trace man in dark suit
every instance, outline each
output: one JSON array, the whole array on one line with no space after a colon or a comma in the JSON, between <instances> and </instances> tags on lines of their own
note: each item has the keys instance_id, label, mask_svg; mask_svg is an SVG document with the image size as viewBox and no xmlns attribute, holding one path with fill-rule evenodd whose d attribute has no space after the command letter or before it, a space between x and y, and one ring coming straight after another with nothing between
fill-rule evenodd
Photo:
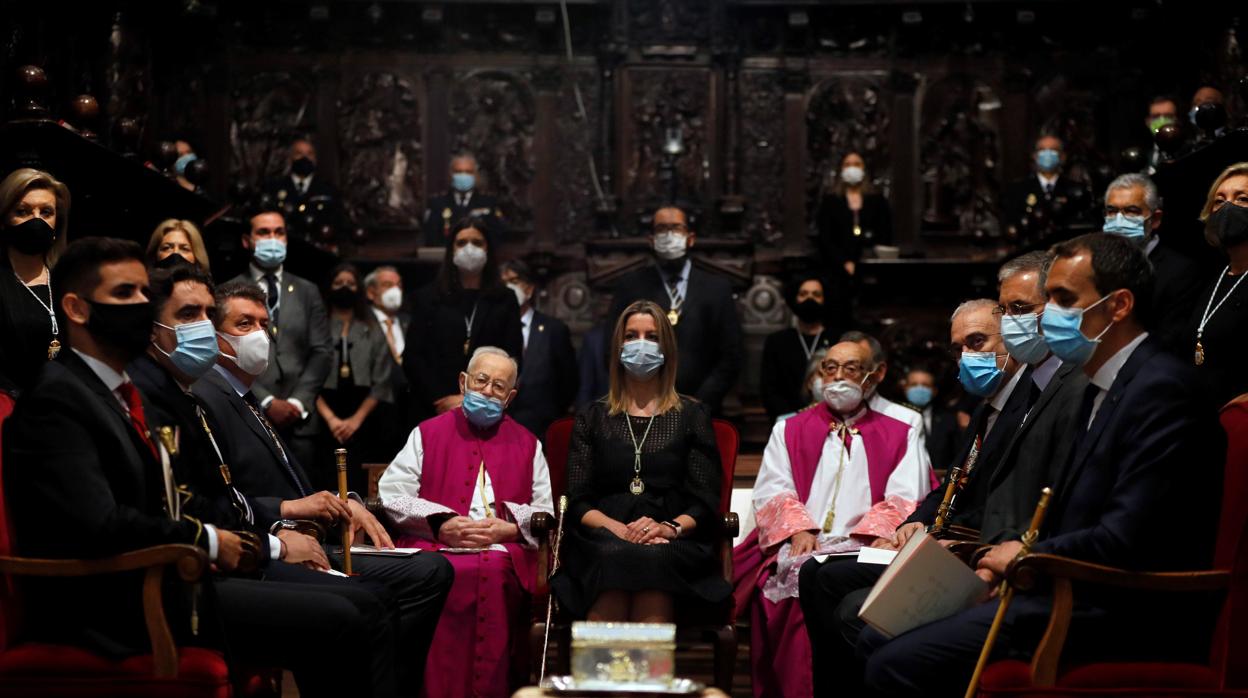
<instances>
[{"instance_id":1,"label":"man in dark suit","mask_svg":"<svg viewBox=\"0 0 1248 698\"><path fill-rule=\"evenodd\" d=\"M386 450L396 454L403 445L405 437L415 425L415 419L410 410L411 396L410 385L406 374L402 369L405 335L411 323L410 315L404 311L403 279L395 266L383 265L374 269L364 277L365 291L374 316L386 339L390 355L394 362L390 372L390 382L394 397L393 403L379 403L371 418L389 426L384 430L390 435L390 443Z\"/></svg>"},{"instance_id":2,"label":"man in dark suit","mask_svg":"<svg viewBox=\"0 0 1248 698\"><path fill-rule=\"evenodd\" d=\"M1205 568L1210 562L1218 512L1208 499L1219 490L1226 441L1215 414L1199 400L1192 367L1165 352L1146 330L1152 270L1142 250L1118 236L1092 233L1058 245L1046 284L1049 301L1043 324L1045 339L1058 358L1081 367L1089 382L1080 401L1069 457L1052 483L1054 498L1035 552L1137 571L1178 571ZM1213 615L1203 600L1081 589L1064 658L1188 659L1206 654ZM863 630L857 648L866 661L865 681L870 691L889 696L956 695L964 689L999 604L992 600L889 640L872 629ZM1046 593L1015 595L996 645L1000 652L1029 652L1043 631L1051 603ZM979 561L977 573L989 584L997 583L1021 548L1020 541L997 544Z\"/></svg>"},{"instance_id":3,"label":"man in dark suit","mask_svg":"<svg viewBox=\"0 0 1248 698\"><path fill-rule=\"evenodd\" d=\"M297 457L263 413L251 388L265 368L268 318L264 295L250 282L228 282L216 290L217 313L215 319L221 353L216 366L194 385L193 391L214 418L226 446L223 451L238 489L256 500L257 522L274 530L290 527L291 518L310 518L347 527L355 540L365 535L375 546L394 547L384 528L354 494L344 507L332 504L333 495L327 492L314 493ZM423 661L454 575L450 564L438 554L423 554L408 558L353 556L353 571L368 580L383 583L398 603L398 645L401 659L398 683L402 690L416 692L422 684ZM339 565L341 555L330 554L331 563Z\"/></svg>"},{"instance_id":4,"label":"man in dark suit","mask_svg":"<svg viewBox=\"0 0 1248 698\"><path fill-rule=\"evenodd\" d=\"M1166 349L1183 358L1191 356L1194 343L1189 328L1193 308L1200 302L1204 281L1198 266L1186 256L1162 244L1157 232L1162 220L1163 213L1157 187L1146 175L1131 173L1120 176L1111 182L1106 191L1104 232L1121 235L1141 246L1153 266L1152 331Z\"/></svg>"},{"instance_id":5,"label":"man in dark suit","mask_svg":"<svg viewBox=\"0 0 1248 698\"><path fill-rule=\"evenodd\" d=\"M194 496L164 466L162 432L151 430L155 415L126 372L126 364L143 353L153 335L153 307L146 295L148 283L141 250L134 242L88 237L69 246L58 265L58 303L71 349L48 365L5 426L5 477L10 499L16 541L23 556L94 559L167 543L202 546L221 572L268 563L257 547L297 559L297 545L255 546L257 538L192 515ZM310 695L336 695L354 688L338 671L328 670L344 650L354 661L370 663L372 654L393 652L388 634L374 632L385 613L363 613L366 598L330 594L313 587L295 590L252 580L226 577L206 580L215 590L199 608L201 642L218 643L224 632L234 657L262 666L278 665L294 669ZM113 658L144 650L147 642L139 591L142 572L79 578L45 579L26 587L26 626L31 638L81 644ZM189 640L191 611L187 597L169 583L165 598L175 635ZM373 664L379 681L357 687L375 696L393 692L391 662Z\"/></svg>"},{"instance_id":6,"label":"man in dark suit","mask_svg":"<svg viewBox=\"0 0 1248 698\"><path fill-rule=\"evenodd\" d=\"M269 204L281 211L290 223L290 232L306 240L319 244L323 242L320 232L321 226L330 225L339 235L346 231L347 222L339 193L332 183L317 173L317 156L315 146L306 138L296 138L291 144L289 152L290 168L286 175L266 183L263 189Z\"/></svg>"},{"instance_id":7,"label":"man in dark suit","mask_svg":"<svg viewBox=\"0 0 1248 698\"><path fill-rule=\"evenodd\" d=\"M528 429L540 439L544 439L547 427L556 419L566 414L576 395L579 384L578 366L568 327L561 320L536 310L534 302L537 289L536 279L528 265L518 259L503 263L500 270L501 279L516 295L520 308L524 345L523 362L517 385L519 391L509 408L512 418Z\"/></svg>"},{"instance_id":8,"label":"man in dark suit","mask_svg":"<svg viewBox=\"0 0 1248 698\"><path fill-rule=\"evenodd\" d=\"M685 212L674 206L665 206L654 213L651 240L656 259L654 265L647 265L622 278L615 287L608 323L611 328L629 304L639 300L650 300L664 308L675 329L679 347L677 390L705 403L713 413L719 413L723 399L735 383L742 367L744 350L741 327L729 283L724 279L695 267L688 254L697 237L690 228Z\"/></svg>"},{"instance_id":9,"label":"man in dark suit","mask_svg":"<svg viewBox=\"0 0 1248 698\"><path fill-rule=\"evenodd\" d=\"M250 230L243 238L243 247L252 252L252 262L248 272L233 279L250 281L267 294L266 306L270 320L268 327L272 340L268 371L257 380L254 390L267 417L288 440L297 457L303 462L312 463L317 420L309 419L317 398L332 368L333 352L327 313L316 285L284 270L288 237L283 214L273 210L256 212L249 220Z\"/></svg>"},{"instance_id":10,"label":"man in dark suit","mask_svg":"<svg viewBox=\"0 0 1248 698\"><path fill-rule=\"evenodd\" d=\"M292 667L303 695L338 695L345 691L388 695L396 691L394 664L397 608L383 584L328 575L329 561L316 539L298 531L283 529L271 534L255 520L256 504L235 487L211 417L190 392L190 385L215 365L219 347L210 316L215 309L211 280L192 266L152 272L148 294L155 314L150 345L127 369L144 398L145 416L162 462L167 461L178 485L183 515L217 527L254 531L260 549L253 564L264 574L261 579L222 576L213 580L217 611L231 648L245 656L271 657L276 665ZM338 663L370 667L365 684L335 668ZM326 643L326 633L341 638L341 642ZM281 641L274 642L274 630L281 631Z\"/></svg>"},{"instance_id":11,"label":"man in dark suit","mask_svg":"<svg viewBox=\"0 0 1248 698\"><path fill-rule=\"evenodd\" d=\"M423 246L440 247L445 246L455 223L465 218L472 217L482 219L489 244L493 247L501 245L506 231L500 205L496 198L478 191L479 176L478 165L475 157L469 154L460 154L451 159L450 166L451 190L444 194L431 197L423 216Z\"/></svg>"},{"instance_id":12,"label":"man in dark suit","mask_svg":"<svg viewBox=\"0 0 1248 698\"><path fill-rule=\"evenodd\" d=\"M959 429L956 413L944 404L935 400L940 396L933 371L925 366L916 364L907 372L902 387L906 399L905 406L910 407L919 413L923 421L924 440L933 468L945 470L953 465L953 460L959 444Z\"/></svg>"},{"instance_id":13,"label":"man in dark suit","mask_svg":"<svg viewBox=\"0 0 1248 698\"><path fill-rule=\"evenodd\" d=\"M1022 248L1044 248L1056 241L1068 237L1070 227L1077 224L1092 225L1095 207L1093 196L1086 183L1074 180L1063 172L1066 156L1061 138L1046 133L1037 139L1033 155L1033 173L1009 186L1003 198L1004 228L1008 238Z\"/></svg>"}]
</instances>

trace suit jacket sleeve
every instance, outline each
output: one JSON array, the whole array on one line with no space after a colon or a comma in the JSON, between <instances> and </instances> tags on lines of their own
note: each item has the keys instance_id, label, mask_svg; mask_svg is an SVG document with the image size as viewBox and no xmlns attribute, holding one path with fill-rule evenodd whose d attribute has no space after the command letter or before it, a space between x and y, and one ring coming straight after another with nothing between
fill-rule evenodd
<instances>
[{"instance_id":1,"label":"suit jacket sleeve","mask_svg":"<svg viewBox=\"0 0 1248 698\"><path fill-rule=\"evenodd\" d=\"M725 283L725 291L718 304L716 311L718 325L721 329L720 350L717 361L697 391L696 397L705 404L718 407L735 382L743 363L744 346L741 327L734 303Z\"/></svg>"},{"instance_id":2,"label":"suit jacket sleeve","mask_svg":"<svg viewBox=\"0 0 1248 698\"><path fill-rule=\"evenodd\" d=\"M556 412L559 416L565 413L576 397L579 389L579 369L569 330L566 324L560 322L555 325L556 331L551 339L551 343L554 365L557 370L558 389L556 395L557 399Z\"/></svg>"},{"instance_id":3,"label":"suit jacket sleeve","mask_svg":"<svg viewBox=\"0 0 1248 698\"><path fill-rule=\"evenodd\" d=\"M303 294L309 316L308 347L308 359L295 387L290 396L299 400L307 410L314 411L316 399L325 383L331 369L333 360L333 348L331 339L327 312L317 291L309 285L304 288Z\"/></svg>"},{"instance_id":4,"label":"suit jacket sleeve","mask_svg":"<svg viewBox=\"0 0 1248 698\"><path fill-rule=\"evenodd\" d=\"M501 296L504 300L501 305L505 319L505 334L502 348L515 359L518 365L522 364L524 349L523 332L518 302L514 294L509 291Z\"/></svg>"}]
</instances>

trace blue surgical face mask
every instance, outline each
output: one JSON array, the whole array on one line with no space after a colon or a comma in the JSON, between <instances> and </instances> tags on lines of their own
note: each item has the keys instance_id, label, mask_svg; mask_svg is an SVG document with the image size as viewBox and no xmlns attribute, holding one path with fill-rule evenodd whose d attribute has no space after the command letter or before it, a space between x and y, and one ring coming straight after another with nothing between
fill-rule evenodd
<instances>
[{"instance_id":1,"label":"blue surgical face mask","mask_svg":"<svg viewBox=\"0 0 1248 698\"><path fill-rule=\"evenodd\" d=\"M193 153L187 153L177 158L175 162L174 167L176 174L180 176L184 175L187 167L191 163L199 158Z\"/></svg>"},{"instance_id":2,"label":"blue surgical face mask","mask_svg":"<svg viewBox=\"0 0 1248 698\"><path fill-rule=\"evenodd\" d=\"M184 374L194 379L200 378L215 364L219 351L215 328L209 319L183 324L173 327L156 322L156 326L176 332L176 346L173 352L167 353L156 344L156 349L169 358L173 365Z\"/></svg>"},{"instance_id":3,"label":"blue surgical face mask","mask_svg":"<svg viewBox=\"0 0 1248 698\"><path fill-rule=\"evenodd\" d=\"M628 373L635 378L645 380L655 375L664 364L665 358L658 344L652 341L644 339L638 339L626 342L622 346L620 352L620 362Z\"/></svg>"},{"instance_id":4,"label":"blue surgical face mask","mask_svg":"<svg viewBox=\"0 0 1248 698\"><path fill-rule=\"evenodd\" d=\"M1147 237L1146 222L1148 218L1141 216L1127 216L1120 212L1112 217L1106 216L1102 232L1120 235L1136 243L1143 243Z\"/></svg>"},{"instance_id":5,"label":"blue surgical face mask","mask_svg":"<svg viewBox=\"0 0 1248 698\"><path fill-rule=\"evenodd\" d=\"M452 186L458 193L465 193L472 190L475 185L475 175L468 173L452 173Z\"/></svg>"},{"instance_id":6,"label":"blue surgical face mask","mask_svg":"<svg viewBox=\"0 0 1248 698\"><path fill-rule=\"evenodd\" d=\"M462 408L466 417L471 424L479 428L488 428L494 426L502 419L505 406L501 400L490 398L476 391L465 390L462 404Z\"/></svg>"},{"instance_id":7,"label":"blue surgical face mask","mask_svg":"<svg viewBox=\"0 0 1248 698\"><path fill-rule=\"evenodd\" d=\"M959 380L968 393L981 397L987 397L993 395L1000 385L1005 375L1004 370L997 365L998 355L992 352L963 352L959 364Z\"/></svg>"},{"instance_id":8,"label":"blue surgical face mask","mask_svg":"<svg viewBox=\"0 0 1248 698\"><path fill-rule=\"evenodd\" d=\"M1055 149L1043 149L1038 151L1035 156L1035 162L1040 170L1047 173L1055 171L1060 164L1060 153Z\"/></svg>"},{"instance_id":9,"label":"blue surgical face mask","mask_svg":"<svg viewBox=\"0 0 1248 698\"><path fill-rule=\"evenodd\" d=\"M930 404L933 397L933 391L931 387L920 385L915 385L906 389L906 398L909 403L917 407L923 408Z\"/></svg>"},{"instance_id":10,"label":"blue surgical face mask","mask_svg":"<svg viewBox=\"0 0 1248 698\"><path fill-rule=\"evenodd\" d=\"M1039 364L1050 352L1044 338L1039 332L1039 315L1035 313L1016 315L1003 315L1001 321L1002 336L1007 352L1022 364Z\"/></svg>"},{"instance_id":11,"label":"blue surgical face mask","mask_svg":"<svg viewBox=\"0 0 1248 698\"><path fill-rule=\"evenodd\" d=\"M253 256L256 263L261 267L267 269L274 269L283 264L286 257L287 247L285 242L271 237L261 239L255 242Z\"/></svg>"},{"instance_id":12,"label":"blue surgical face mask","mask_svg":"<svg viewBox=\"0 0 1248 698\"><path fill-rule=\"evenodd\" d=\"M1047 304L1041 320L1041 326L1045 340L1050 350L1064 362L1080 365L1085 364L1092 356L1103 335L1113 326L1112 321L1096 338L1089 338L1080 330L1084 313L1109 298L1108 294L1086 308L1065 308L1052 303Z\"/></svg>"}]
</instances>

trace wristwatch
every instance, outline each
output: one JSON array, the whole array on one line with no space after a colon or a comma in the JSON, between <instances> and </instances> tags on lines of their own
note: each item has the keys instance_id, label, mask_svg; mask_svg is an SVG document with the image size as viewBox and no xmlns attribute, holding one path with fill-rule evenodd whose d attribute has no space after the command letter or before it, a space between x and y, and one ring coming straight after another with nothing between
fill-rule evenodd
<instances>
[{"instance_id":1,"label":"wristwatch","mask_svg":"<svg viewBox=\"0 0 1248 698\"><path fill-rule=\"evenodd\" d=\"M675 538L680 538L683 528L680 524L673 520L667 520L661 522L661 524L670 528L675 532Z\"/></svg>"}]
</instances>

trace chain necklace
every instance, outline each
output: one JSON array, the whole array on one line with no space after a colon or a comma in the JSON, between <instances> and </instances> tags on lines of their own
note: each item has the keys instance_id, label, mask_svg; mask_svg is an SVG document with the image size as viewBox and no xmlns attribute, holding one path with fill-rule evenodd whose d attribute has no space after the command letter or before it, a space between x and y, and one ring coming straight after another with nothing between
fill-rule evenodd
<instances>
[{"instance_id":1,"label":"chain necklace","mask_svg":"<svg viewBox=\"0 0 1248 698\"><path fill-rule=\"evenodd\" d=\"M45 265L44 273L47 277L48 295L48 301L46 305L33 290L14 272L15 277L19 282L31 295L48 314L51 326L52 338L48 346L47 355L49 361L55 359L59 353L61 345L58 340L59 328L53 306L54 302L51 284L50 272Z\"/></svg>"},{"instance_id":2,"label":"chain necklace","mask_svg":"<svg viewBox=\"0 0 1248 698\"><path fill-rule=\"evenodd\" d=\"M640 477L641 465L641 457L642 449L655 419L655 415L651 415L645 432L640 442L637 441L631 422L631 416L626 413L625 418L631 439L634 446L634 477L630 483L629 488L630 492L634 495L639 495L643 493L645 488L644 483Z\"/></svg>"},{"instance_id":3,"label":"chain necklace","mask_svg":"<svg viewBox=\"0 0 1248 698\"><path fill-rule=\"evenodd\" d=\"M1230 269L1229 264L1218 278L1198 326L1197 332L1194 361L1197 366L1203 365L1205 358L1205 352L1202 342L1203 332L1207 323L1212 317L1233 294L1238 286L1248 274L1246 273L1241 274L1239 279L1233 284L1227 294L1217 305L1213 307L1213 300L1216 296L1222 280L1228 273Z\"/></svg>"}]
</instances>

